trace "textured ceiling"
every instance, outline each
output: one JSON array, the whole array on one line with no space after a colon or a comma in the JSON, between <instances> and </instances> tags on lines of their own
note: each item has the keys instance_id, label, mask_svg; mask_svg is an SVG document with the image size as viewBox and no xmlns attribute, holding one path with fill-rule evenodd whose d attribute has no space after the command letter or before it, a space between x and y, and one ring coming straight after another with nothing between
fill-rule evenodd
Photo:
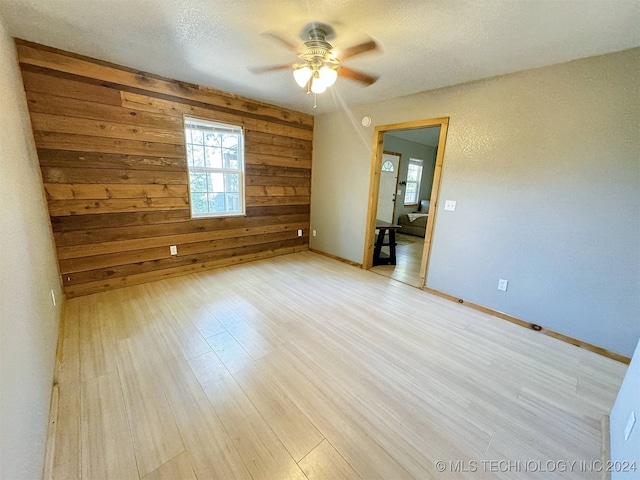
<instances>
[{"instance_id":1,"label":"textured ceiling","mask_svg":"<svg viewBox=\"0 0 640 480\"><path fill-rule=\"evenodd\" d=\"M324 0L320 1L272 0L0 0L0 16L10 35L149 72L218 89L310 113L319 113L339 109L351 104L376 101L503 74L631 48L640 45L640 0ZM312 21L328 22L337 33L332 43L338 50L371 37L380 44L382 50L347 60L346 66L381 76L376 84L365 88L346 79L340 79L328 92L318 96L318 110L311 109L313 102L295 83L289 70L259 75L250 72L247 67L294 62L296 56L260 32L274 31L299 45L302 26Z\"/></svg>"}]
</instances>

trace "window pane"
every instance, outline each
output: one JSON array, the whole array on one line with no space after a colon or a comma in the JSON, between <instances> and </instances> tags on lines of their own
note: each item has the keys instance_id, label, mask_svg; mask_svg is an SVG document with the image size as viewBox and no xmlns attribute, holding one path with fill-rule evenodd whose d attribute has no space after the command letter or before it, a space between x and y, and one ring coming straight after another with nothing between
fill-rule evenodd
<instances>
[{"instance_id":1,"label":"window pane","mask_svg":"<svg viewBox=\"0 0 640 480\"><path fill-rule=\"evenodd\" d=\"M239 200L239 194L235 193L227 193L225 196L226 202L226 206L227 210L225 211L237 211L239 208L240 203Z\"/></svg>"},{"instance_id":2,"label":"window pane","mask_svg":"<svg viewBox=\"0 0 640 480\"><path fill-rule=\"evenodd\" d=\"M226 134L223 138L221 144L224 147L230 149L237 149L238 143L238 135L232 134Z\"/></svg>"},{"instance_id":3,"label":"window pane","mask_svg":"<svg viewBox=\"0 0 640 480\"><path fill-rule=\"evenodd\" d=\"M405 197L404 203L407 204L413 204L417 203L417 184L412 182L408 182L406 186Z\"/></svg>"},{"instance_id":4,"label":"window pane","mask_svg":"<svg viewBox=\"0 0 640 480\"><path fill-rule=\"evenodd\" d=\"M225 191L228 192L239 192L239 175L237 174L226 174L224 175L225 185Z\"/></svg>"},{"instance_id":5,"label":"window pane","mask_svg":"<svg viewBox=\"0 0 640 480\"><path fill-rule=\"evenodd\" d=\"M192 149L192 153L193 159L192 165L196 167L203 167L205 166L204 155L204 149L202 146L194 145Z\"/></svg>"},{"instance_id":6,"label":"window pane","mask_svg":"<svg viewBox=\"0 0 640 480\"><path fill-rule=\"evenodd\" d=\"M195 128L191 128L192 135L191 139L191 143L195 144L199 144L202 145L203 143L203 132Z\"/></svg>"},{"instance_id":7,"label":"window pane","mask_svg":"<svg viewBox=\"0 0 640 480\"><path fill-rule=\"evenodd\" d=\"M206 174L202 173L198 173L190 172L190 186L192 192L207 192L207 178Z\"/></svg>"},{"instance_id":8,"label":"window pane","mask_svg":"<svg viewBox=\"0 0 640 480\"><path fill-rule=\"evenodd\" d=\"M192 190L191 195L191 206L193 213L201 214L209 212L207 201L207 194L205 193L193 192Z\"/></svg>"},{"instance_id":9,"label":"window pane","mask_svg":"<svg viewBox=\"0 0 640 480\"><path fill-rule=\"evenodd\" d=\"M192 145L189 143L187 143L186 148L188 167L193 167L193 156Z\"/></svg>"},{"instance_id":10,"label":"window pane","mask_svg":"<svg viewBox=\"0 0 640 480\"><path fill-rule=\"evenodd\" d=\"M211 212L224 212L224 195L219 193L209 193L207 196L208 200L209 210Z\"/></svg>"},{"instance_id":11,"label":"window pane","mask_svg":"<svg viewBox=\"0 0 640 480\"><path fill-rule=\"evenodd\" d=\"M219 146L219 139L217 134L213 132L207 132L205 135L205 144L209 146Z\"/></svg>"},{"instance_id":12,"label":"window pane","mask_svg":"<svg viewBox=\"0 0 640 480\"><path fill-rule=\"evenodd\" d=\"M220 153L220 149L218 148L206 146L205 148L206 162L206 168L222 168L222 165Z\"/></svg>"},{"instance_id":13,"label":"window pane","mask_svg":"<svg viewBox=\"0 0 640 480\"><path fill-rule=\"evenodd\" d=\"M209 180L208 189L211 192L224 192L224 173L209 173L208 176Z\"/></svg>"},{"instance_id":14,"label":"window pane","mask_svg":"<svg viewBox=\"0 0 640 480\"><path fill-rule=\"evenodd\" d=\"M224 149L222 154L224 161L224 168L239 169L238 154L237 149Z\"/></svg>"}]
</instances>

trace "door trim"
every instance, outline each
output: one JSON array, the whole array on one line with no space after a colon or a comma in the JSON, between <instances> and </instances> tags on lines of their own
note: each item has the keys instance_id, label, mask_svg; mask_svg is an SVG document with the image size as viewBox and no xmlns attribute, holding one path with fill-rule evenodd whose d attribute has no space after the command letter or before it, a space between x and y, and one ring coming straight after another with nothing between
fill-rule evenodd
<instances>
[{"instance_id":1,"label":"door trim","mask_svg":"<svg viewBox=\"0 0 640 480\"><path fill-rule=\"evenodd\" d=\"M368 269L372 267L375 238L375 228L380 179L380 172L383 150L384 136L385 132L440 126L440 132L433 179L429 210L429 215L426 228L420 271L420 288L425 288L432 242L441 179L449 117L438 118L376 126L374 130L372 157L370 175L370 188L368 202L368 210L365 237L365 245L362 264L364 269Z\"/></svg>"}]
</instances>

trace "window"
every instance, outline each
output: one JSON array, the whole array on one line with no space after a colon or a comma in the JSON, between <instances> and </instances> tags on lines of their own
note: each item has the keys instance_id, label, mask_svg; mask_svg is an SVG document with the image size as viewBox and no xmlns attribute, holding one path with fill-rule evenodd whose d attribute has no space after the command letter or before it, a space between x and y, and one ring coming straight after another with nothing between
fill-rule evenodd
<instances>
[{"instance_id":1,"label":"window","mask_svg":"<svg viewBox=\"0 0 640 480\"><path fill-rule=\"evenodd\" d=\"M418 204L421 182L423 166L423 160L419 159L411 158L409 160L408 167L406 187L404 201L404 205L413 205Z\"/></svg>"},{"instance_id":2,"label":"window","mask_svg":"<svg viewBox=\"0 0 640 480\"><path fill-rule=\"evenodd\" d=\"M242 127L185 117L185 131L191 210L192 217L209 217L239 215L245 214L243 139Z\"/></svg>"},{"instance_id":3,"label":"window","mask_svg":"<svg viewBox=\"0 0 640 480\"><path fill-rule=\"evenodd\" d=\"M388 160L384 162L381 169L382 172L394 172L394 167L393 163L389 160Z\"/></svg>"}]
</instances>

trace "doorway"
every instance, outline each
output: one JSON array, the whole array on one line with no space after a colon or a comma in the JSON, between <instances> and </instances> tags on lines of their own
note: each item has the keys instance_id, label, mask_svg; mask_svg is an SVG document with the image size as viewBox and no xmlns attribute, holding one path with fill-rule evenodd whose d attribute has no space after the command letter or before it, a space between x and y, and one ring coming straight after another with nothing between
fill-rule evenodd
<instances>
[{"instance_id":1,"label":"doorway","mask_svg":"<svg viewBox=\"0 0 640 480\"><path fill-rule=\"evenodd\" d=\"M398 190L398 179L401 154L387 151L384 151L382 156L378 203L377 204L376 219L390 223L394 223Z\"/></svg>"},{"instance_id":2,"label":"doorway","mask_svg":"<svg viewBox=\"0 0 640 480\"><path fill-rule=\"evenodd\" d=\"M425 287L428 270L428 265L436 214L448 123L448 118L435 119L379 126L375 128L370 183L370 188L365 248L362 268L371 269L373 264L373 255L376 238L376 224L387 218L389 190L386 186L385 175L383 166L392 167L388 164L389 154L399 158L399 180L393 192L393 211L390 223L399 225L396 242L397 261L395 265L375 267L375 272L421 288ZM402 150L396 153L389 152L391 146L393 151ZM382 220L380 214L386 215Z\"/></svg>"}]
</instances>

